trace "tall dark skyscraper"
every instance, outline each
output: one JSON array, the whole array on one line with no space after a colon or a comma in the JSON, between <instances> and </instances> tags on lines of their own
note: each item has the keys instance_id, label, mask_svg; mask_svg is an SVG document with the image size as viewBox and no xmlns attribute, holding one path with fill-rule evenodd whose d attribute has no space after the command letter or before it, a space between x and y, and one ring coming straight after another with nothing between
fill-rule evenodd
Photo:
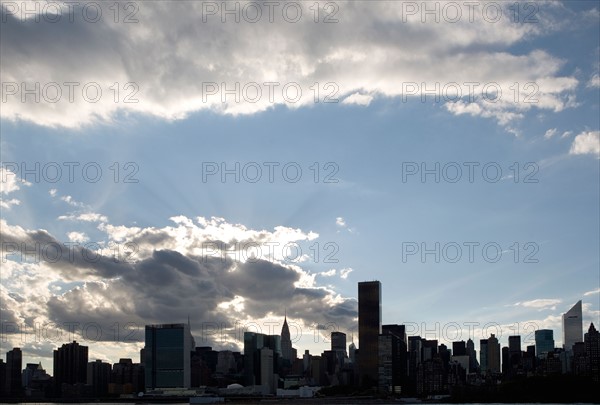
<instances>
[{"instance_id":1,"label":"tall dark skyscraper","mask_svg":"<svg viewBox=\"0 0 600 405\"><path fill-rule=\"evenodd\" d=\"M22 353L20 348L14 348L6 353L6 383L5 387L7 395L10 397L15 397L21 395L22 391L22 379L21 375L22 371Z\"/></svg>"},{"instance_id":2,"label":"tall dark skyscraper","mask_svg":"<svg viewBox=\"0 0 600 405\"><path fill-rule=\"evenodd\" d=\"M404 325L391 324L382 326L382 335L379 336L379 387L382 392L401 392L407 389L408 382L407 379L407 338Z\"/></svg>"},{"instance_id":3,"label":"tall dark skyscraper","mask_svg":"<svg viewBox=\"0 0 600 405\"><path fill-rule=\"evenodd\" d=\"M492 334L488 339L487 362L487 368L488 372L493 373L499 373L501 370L501 354L500 345L497 338Z\"/></svg>"},{"instance_id":4,"label":"tall dark skyscraper","mask_svg":"<svg viewBox=\"0 0 600 405\"><path fill-rule=\"evenodd\" d=\"M466 345L465 341L455 341L457 342L452 342L452 355L457 356L467 355Z\"/></svg>"},{"instance_id":5,"label":"tall dark skyscraper","mask_svg":"<svg viewBox=\"0 0 600 405\"><path fill-rule=\"evenodd\" d=\"M145 332L145 383L147 389L166 388L191 388L191 353L195 346L195 342L191 334L189 324L164 324L162 325L146 325Z\"/></svg>"},{"instance_id":6,"label":"tall dark skyscraper","mask_svg":"<svg viewBox=\"0 0 600 405\"><path fill-rule=\"evenodd\" d=\"M480 339L480 368L482 373L486 373L488 370L488 339Z\"/></svg>"},{"instance_id":7,"label":"tall dark skyscraper","mask_svg":"<svg viewBox=\"0 0 600 405\"><path fill-rule=\"evenodd\" d=\"M378 281L358 282L359 342L359 369L360 383L376 386L378 378L378 337L381 332L381 283Z\"/></svg>"},{"instance_id":8,"label":"tall dark skyscraper","mask_svg":"<svg viewBox=\"0 0 600 405\"><path fill-rule=\"evenodd\" d=\"M79 345L75 340L72 343L66 344L54 351L54 383L57 391L60 395L62 383L66 384L87 383L88 347Z\"/></svg>"},{"instance_id":9,"label":"tall dark skyscraper","mask_svg":"<svg viewBox=\"0 0 600 405\"><path fill-rule=\"evenodd\" d=\"M548 353L554 352L555 344L553 336L553 330L547 329L540 329L535 331L535 350L537 357L541 358L546 357Z\"/></svg>"},{"instance_id":10,"label":"tall dark skyscraper","mask_svg":"<svg viewBox=\"0 0 600 405\"><path fill-rule=\"evenodd\" d=\"M289 327L287 323L287 316L284 316L284 322L282 327L281 336L281 344L282 358L290 361L295 360L292 350L292 344L290 334Z\"/></svg>"}]
</instances>

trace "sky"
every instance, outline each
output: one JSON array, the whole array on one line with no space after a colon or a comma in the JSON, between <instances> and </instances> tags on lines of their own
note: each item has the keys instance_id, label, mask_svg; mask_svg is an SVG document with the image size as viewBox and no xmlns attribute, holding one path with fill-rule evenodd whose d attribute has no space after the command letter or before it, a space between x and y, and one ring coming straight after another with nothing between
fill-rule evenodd
<instances>
[{"instance_id":1,"label":"sky","mask_svg":"<svg viewBox=\"0 0 600 405\"><path fill-rule=\"evenodd\" d=\"M490 2L334 1L301 2L193 1L49 2L1 1L0 46L1 110L1 270L0 275L1 357L13 347L22 347L25 362L39 362L52 373L52 349L75 339L90 348L90 360L138 359L146 324L190 322L197 346L240 350L244 330L279 334L286 313L295 348L317 354L329 348L328 332L342 330L357 344L357 282L375 280L382 282L382 322L406 324L408 333L445 343L471 338L476 342L494 332L504 346L509 335L521 334L524 346L533 343L534 329L553 328L557 348L562 344L561 314L582 299L584 330L600 320L600 7L597 1Z\"/></svg>"}]
</instances>

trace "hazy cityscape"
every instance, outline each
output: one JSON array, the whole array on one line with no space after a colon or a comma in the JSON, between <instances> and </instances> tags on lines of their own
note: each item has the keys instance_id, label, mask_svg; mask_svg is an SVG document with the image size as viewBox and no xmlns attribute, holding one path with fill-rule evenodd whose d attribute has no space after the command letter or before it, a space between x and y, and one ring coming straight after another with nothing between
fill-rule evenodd
<instances>
[{"instance_id":1,"label":"hazy cityscape","mask_svg":"<svg viewBox=\"0 0 600 405\"><path fill-rule=\"evenodd\" d=\"M583 333L582 302L578 301L562 317L563 348L556 348L553 329L535 329L535 344L522 347L520 334L508 336L508 346L501 347L495 334L475 342L471 339L452 342L451 347L420 336L407 336L405 325L382 323L382 285L378 280L358 283L358 347L346 333L335 331L330 333L330 348L319 354L301 353L293 347L286 315L280 334L269 335L246 331L243 335L243 351L217 350L207 346L196 346L189 323L150 325L145 326L145 344L138 359L122 358L114 364L89 358L88 347L73 341L54 349L53 377L45 371L41 362L23 364L20 347L6 352L6 361L0 360L0 392L6 401L36 400L153 399L201 398L205 399L278 397L283 398L307 398L345 395L372 398L396 398L464 400L502 398L503 388L515 382L526 384L529 379L556 382L556 377L568 377L562 383L584 388L580 393L569 393L571 398L598 400L597 393L585 392L600 383L600 334L592 322ZM530 388L527 395L523 392L512 393L512 400L532 401L548 399L547 395Z\"/></svg>"},{"instance_id":2,"label":"hazy cityscape","mask_svg":"<svg viewBox=\"0 0 600 405\"><path fill-rule=\"evenodd\" d=\"M164 404L239 403L285 404L506 403L599 403L600 253L600 0L0 0L0 403Z\"/></svg>"}]
</instances>

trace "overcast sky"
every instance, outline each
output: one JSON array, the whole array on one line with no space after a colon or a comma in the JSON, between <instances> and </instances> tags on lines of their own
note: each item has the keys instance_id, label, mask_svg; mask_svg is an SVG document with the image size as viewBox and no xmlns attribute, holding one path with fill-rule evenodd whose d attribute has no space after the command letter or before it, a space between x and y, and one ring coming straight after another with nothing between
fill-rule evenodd
<instances>
[{"instance_id":1,"label":"overcast sky","mask_svg":"<svg viewBox=\"0 0 600 405\"><path fill-rule=\"evenodd\" d=\"M15 345L24 349L24 362L39 362L52 372L52 349L75 338L90 347L90 359L139 358L144 324L186 322L189 318L197 344L239 350L243 330L279 333L286 310L296 348L318 354L330 346L325 337L332 329L357 334L357 282L368 280L382 281L383 323L406 323L408 333L442 341L480 339L495 333L505 345L509 334L520 333L525 344L533 344L533 330L551 327L558 347L562 344L561 314L582 299L585 329L600 319L599 197L600 127L600 15L597 1L487 2L429 2L393 1L270 2L136 1L63 3L1 1L1 220L2 256L0 284L2 335L0 357Z\"/></svg>"}]
</instances>

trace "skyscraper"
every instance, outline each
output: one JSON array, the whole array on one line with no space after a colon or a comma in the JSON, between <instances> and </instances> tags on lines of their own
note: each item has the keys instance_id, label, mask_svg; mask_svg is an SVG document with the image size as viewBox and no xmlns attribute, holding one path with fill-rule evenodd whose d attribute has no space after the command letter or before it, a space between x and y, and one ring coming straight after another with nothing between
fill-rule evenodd
<instances>
[{"instance_id":1,"label":"skyscraper","mask_svg":"<svg viewBox=\"0 0 600 405\"><path fill-rule=\"evenodd\" d=\"M600 382L600 334L595 328L592 322L590 326L584 337L584 347L585 353L588 359L589 368L591 377L594 382Z\"/></svg>"},{"instance_id":2,"label":"skyscraper","mask_svg":"<svg viewBox=\"0 0 600 405\"><path fill-rule=\"evenodd\" d=\"M378 337L381 332L381 283L378 281L358 282L359 348L360 352L359 361L359 369L360 383L376 387L378 378Z\"/></svg>"},{"instance_id":3,"label":"skyscraper","mask_svg":"<svg viewBox=\"0 0 600 405\"><path fill-rule=\"evenodd\" d=\"M482 373L487 373L488 369L488 339L480 339L480 368Z\"/></svg>"},{"instance_id":4,"label":"skyscraper","mask_svg":"<svg viewBox=\"0 0 600 405\"><path fill-rule=\"evenodd\" d=\"M273 377L268 377L268 373L278 374L279 370L277 366L282 355L282 350L281 337L278 335L268 335L252 332L244 332L244 379L246 385L265 385L270 386L270 382ZM269 360L272 364L268 365L262 363ZM269 351L262 351L263 347L271 350ZM263 380L266 375L268 380Z\"/></svg>"},{"instance_id":5,"label":"skyscraper","mask_svg":"<svg viewBox=\"0 0 600 405\"><path fill-rule=\"evenodd\" d=\"M508 345L509 353L509 359L510 367L514 367L520 365L522 356L521 345L521 335L512 335L514 336L509 336L508 340L509 346Z\"/></svg>"},{"instance_id":6,"label":"skyscraper","mask_svg":"<svg viewBox=\"0 0 600 405\"><path fill-rule=\"evenodd\" d=\"M16 397L21 395L22 391L22 353L20 348L14 348L6 353L6 383L5 387L7 395L10 397Z\"/></svg>"},{"instance_id":7,"label":"skyscraper","mask_svg":"<svg viewBox=\"0 0 600 405\"><path fill-rule=\"evenodd\" d=\"M455 356L460 356L465 355L467 354L465 341L454 341L456 342L452 342L452 355Z\"/></svg>"},{"instance_id":8,"label":"skyscraper","mask_svg":"<svg viewBox=\"0 0 600 405\"><path fill-rule=\"evenodd\" d=\"M379 353L379 361L378 365L379 369L379 387L382 392L401 392L406 389L408 383L407 378L407 339L404 325L391 324L393 325L382 325L382 333L379 337L378 347Z\"/></svg>"},{"instance_id":9,"label":"skyscraper","mask_svg":"<svg viewBox=\"0 0 600 405\"><path fill-rule=\"evenodd\" d=\"M571 351L574 344L583 341L582 305L582 301L580 300L562 316L563 326L563 348L568 351Z\"/></svg>"},{"instance_id":10,"label":"skyscraper","mask_svg":"<svg viewBox=\"0 0 600 405\"><path fill-rule=\"evenodd\" d=\"M477 362L475 346L474 347L474 342L469 338L467 342L466 343L466 352L469 357L469 368L470 372L473 372L478 369L479 365L479 363Z\"/></svg>"},{"instance_id":11,"label":"skyscraper","mask_svg":"<svg viewBox=\"0 0 600 405\"><path fill-rule=\"evenodd\" d=\"M72 343L66 344L54 351L54 383L58 394L60 394L62 389L62 384L67 384L71 385L79 383L85 384L87 380L88 347L79 345L75 340Z\"/></svg>"},{"instance_id":12,"label":"skyscraper","mask_svg":"<svg viewBox=\"0 0 600 405\"><path fill-rule=\"evenodd\" d=\"M488 337L488 344L487 363L488 371L492 373L498 373L501 371L500 364L500 353L501 353L500 349L500 345L497 338L492 333L489 339Z\"/></svg>"},{"instance_id":13,"label":"skyscraper","mask_svg":"<svg viewBox=\"0 0 600 405\"><path fill-rule=\"evenodd\" d=\"M195 344L188 324L163 324L161 325L146 325L145 332L145 383L147 389L166 388L191 388L191 353L194 348Z\"/></svg>"},{"instance_id":14,"label":"skyscraper","mask_svg":"<svg viewBox=\"0 0 600 405\"><path fill-rule=\"evenodd\" d=\"M92 394L96 397L102 397L107 395L108 391L108 385L110 381L112 368L111 365L100 360L96 360L95 362L89 362L87 365L87 384L92 387Z\"/></svg>"},{"instance_id":15,"label":"skyscraper","mask_svg":"<svg viewBox=\"0 0 600 405\"><path fill-rule=\"evenodd\" d=\"M535 331L535 353L538 358L542 358L546 357L548 353L554 352L555 344L553 336L553 330L547 329L540 329Z\"/></svg>"},{"instance_id":16,"label":"skyscraper","mask_svg":"<svg viewBox=\"0 0 600 405\"><path fill-rule=\"evenodd\" d=\"M281 333L281 344L282 358L289 361L296 360L292 353L292 345L289 328L287 321L287 315L285 315Z\"/></svg>"}]
</instances>

